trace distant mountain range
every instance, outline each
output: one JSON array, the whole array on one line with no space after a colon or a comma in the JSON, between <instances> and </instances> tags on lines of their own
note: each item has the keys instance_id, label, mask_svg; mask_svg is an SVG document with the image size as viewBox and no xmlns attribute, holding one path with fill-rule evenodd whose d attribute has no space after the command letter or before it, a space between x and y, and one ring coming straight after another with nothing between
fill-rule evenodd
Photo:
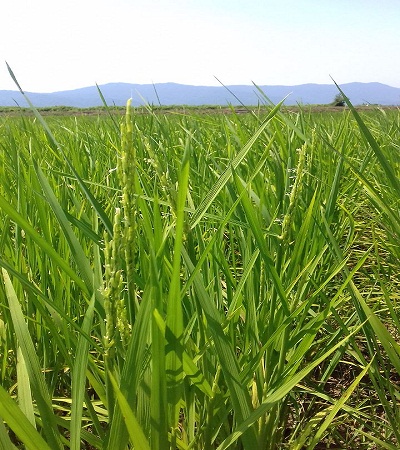
<instances>
[{"instance_id":1,"label":"distant mountain range","mask_svg":"<svg viewBox=\"0 0 400 450\"><path fill-rule=\"evenodd\" d=\"M238 105L242 103L246 105L256 105L266 101L255 86L248 85L216 86L196 86L171 83L145 84L111 83L99 86L107 104L120 106L125 105L128 98L132 97L132 105L137 106L145 104L162 105ZM285 100L285 105L308 104L328 104L332 102L338 91L334 84L304 84L293 86L258 86L273 103L277 103L288 95L290 96ZM51 93L27 93L33 104L38 107L64 106L81 107L93 107L102 105L102 101L96 86ZM340 86L355 106L366 103L384 105L400 105L400 89L376 82L368 83L353 82ZM0 106L27 106L23 97L18 91L0 90Z\"/></svg>"}]
</instances>

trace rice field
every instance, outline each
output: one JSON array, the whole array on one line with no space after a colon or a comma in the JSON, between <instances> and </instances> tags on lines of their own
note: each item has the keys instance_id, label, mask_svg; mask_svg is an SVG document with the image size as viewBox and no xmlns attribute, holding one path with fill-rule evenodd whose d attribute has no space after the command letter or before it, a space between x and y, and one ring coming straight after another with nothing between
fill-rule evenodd
<instances>
[{"instance_id":1,"label":"rice field","mask_svg":"<svg viewBox=\"0 0 400 450\"><path fill-rule=\"evenodd\" d=\"M276 105L243 114L199 114L176 111L160 114L150 108L144 115L127 106L126 115L59 117L0 117L0 268L0 448L37 450L80 449L138 450L394 449L400 448L400 213L400 112L375 109L360 114L351 106L338 113L289 112Z\"/></svg>"}]
</instances>

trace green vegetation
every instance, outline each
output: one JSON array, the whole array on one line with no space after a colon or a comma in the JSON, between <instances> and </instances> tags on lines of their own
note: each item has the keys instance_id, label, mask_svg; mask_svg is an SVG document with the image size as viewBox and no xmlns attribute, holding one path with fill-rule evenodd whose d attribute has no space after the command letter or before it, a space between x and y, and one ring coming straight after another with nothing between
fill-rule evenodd
<instances>
[{"instance_id":1,"label":"green vegetation","mask_svg":"<svg viewBox=\"0 0 400 450\"><path fill-rule=\"evenodd\" d=\"M374 111L362 116L350 107L341 113L281 112L279 107L264 108L247 114L134 113L82 117L47 117L44 124L39 118L0 116L0 264L2 268L0 295L0 431L1 449L134 449L139 450L196 449L395 449L400 447L400 348L399 344L400 202L400 115L398 111Z\"/></svg>"},{"instance_id":2,"label":"green vegetation","mask_svg":"<svg viewBox=\"0 0 400 450\"><path fill-rule=\"evenodd\" d=\"M333 101L332 104L334 106L338 106L342 107L346 105L346 101L344 95L341 93L340 93L335 96Z\"/></svg>"},{"instance_id":3,"label":"green vegetation","mask_svg":"<svg viewBox=\"0 0 400 450\"><path fill-rule=\"evenodd\" d=\"M115 114L124 115L126 108L121 106L100 106L81 108L70 106L50 106L37 108L41 115L47 116L49 115L53 116L57 115L61 116L80 115L106 115L110 110ZM226 107L224 108L218 105L204 105L200 106L184 105L164 105L162 106L151 106L153 113L178 112L184 112L188 111L201 113L205 112L214 111L218 112L223 109L226 110L230 108ZM11 106L0 106L0 115L5 115L9 116L14 115L33 115L31 108L27 107ZM132 109L137 113L147 114L149 110L148 106L138 106Z\"/></svg>"}]
</instances>

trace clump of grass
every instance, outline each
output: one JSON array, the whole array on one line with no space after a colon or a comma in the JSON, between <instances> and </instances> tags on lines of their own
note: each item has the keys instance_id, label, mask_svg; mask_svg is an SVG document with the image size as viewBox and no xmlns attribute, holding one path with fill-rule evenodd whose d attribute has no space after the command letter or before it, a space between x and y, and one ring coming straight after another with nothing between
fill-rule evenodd
<instances>
[{"instance_id":1,"label":"clump of grass","mask_svg":"<svg viewBox=\"0 0 400 450\"><path fill-rule=\"evenodd\" d=\"M376 113L364 118L351 109L335 115L281 112L279 104L246 114L189 114L165 115L149 110L147 115L133 114L129 103L120 130L115 127L116 116L42 119L35 110L36 122L25 117L0 118L1 167L0 214L4 225L0 233L0 264L4 270L0 295L0 443L7 450L24 444L27 448L170 449L293 449L326 447L345 448L397 448L399 443L398 380L400 372L398 334L399 193L397 180L399 123L398 112Z\"/></svg>"}]
</instances>

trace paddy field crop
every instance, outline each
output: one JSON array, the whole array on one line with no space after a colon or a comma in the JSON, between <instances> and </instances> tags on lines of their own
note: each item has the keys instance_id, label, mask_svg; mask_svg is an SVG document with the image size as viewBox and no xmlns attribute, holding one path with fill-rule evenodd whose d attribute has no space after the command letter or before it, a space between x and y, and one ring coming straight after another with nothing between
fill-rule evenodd
<instances>
[{"instance_id":1,"label":"paddy field crop","mask_svg":"<svg viewBox=\"0 0 400 450\"><path fill-rule=\"evenodd\" d=\"M0 250L0 448L145 450L190 449L397 449L400 445L400 308L400 115L399 110L358 112L350 106L340 112L316 113L307 109L290 112L271 105L245 113L199 113L180 110L139 113L128 105L126 115L56 116L0 116Z\"/></svg>"}]
</instances>

